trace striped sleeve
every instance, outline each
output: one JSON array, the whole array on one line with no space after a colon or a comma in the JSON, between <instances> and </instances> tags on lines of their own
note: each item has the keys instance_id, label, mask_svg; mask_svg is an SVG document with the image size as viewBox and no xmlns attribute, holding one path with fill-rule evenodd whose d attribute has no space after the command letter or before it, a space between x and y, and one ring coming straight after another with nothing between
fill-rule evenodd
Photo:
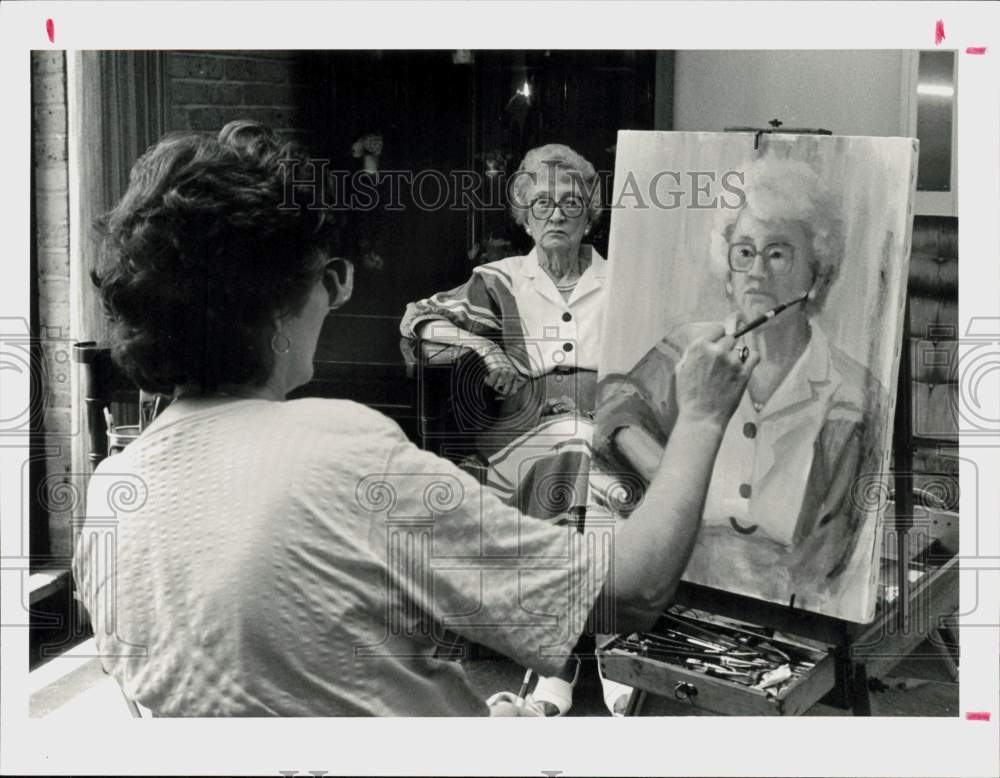
<instances>
[{"instance_id":1,"label":"striped sleeve","mask_svg":"<svg viewBox=\"0 0 1000 778\"><path fill-rule=\"evenodd\" d=\"M400 326L401 335L415 339L417 326L428 321L447 321L469 332L486 337L495 337L501 333L503 312L501 306L481 273L475 272L468 281L453 289L437 293L430 297L408 304Z\"/></svg>"},{"instance_id":2,"label":"striped sleeve","mask_svg":"<svg viewBox=\"0 0 1000 778\"><path fill-rule=\"evenodd\" d=\"M406 338L416 338L419 325L429 321L446 321L470 333L496 341L519 370L527 375L531 374L532 364L527 351L525 334L510 274L498 262L477 267L469 280L460 286L408 304L400 325L400 333Z\"/></svg>"}]
</instances>

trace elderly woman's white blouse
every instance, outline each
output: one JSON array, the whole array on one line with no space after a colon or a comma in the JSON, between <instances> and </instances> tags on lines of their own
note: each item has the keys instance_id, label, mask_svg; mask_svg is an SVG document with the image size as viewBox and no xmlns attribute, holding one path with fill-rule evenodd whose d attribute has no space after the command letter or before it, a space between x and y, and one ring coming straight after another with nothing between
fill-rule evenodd
<instances>
[{"instance_id":1,"label":"elderly woman's white blouse","mask_svg":"<svg viewBox=\"0 0 1000 778\"><path fill-rule=\"evenodd\" d=\"M77 543L73 570L105 665L130 697L161 716L486 715L487 708L470 687L460 664L435 658L435 648L449 644L446 630L477 641L547 675L557 671L573 648L603 583L608 564L573 530L518 515L453 465L411 445L394 422L363 406L347 401L308 399L280 403L251 400L233 402L149 429L122 453L102 461L90 483L86 521Z\"/></svg>"},{"instance_id":2,"label":"elderly woman's white blouse","mask_svg":"<svg viewBox=\"0 0 1000 778\"><path fill-rule=\"evenodd\" d=\"M569 298L564 299L549 275L540 267L535 248L528 255L511 257L476 267L469 281L456 288L408 305L399 329L405 337L415 337L417 326L428 321L447 321L468 331L498 341L521 372L532 377L539 377L559 368L597 369L605 306L606 260L590 247L584 246L591 253L591 264L581 276Z\"/></svg>"}]
</instances>

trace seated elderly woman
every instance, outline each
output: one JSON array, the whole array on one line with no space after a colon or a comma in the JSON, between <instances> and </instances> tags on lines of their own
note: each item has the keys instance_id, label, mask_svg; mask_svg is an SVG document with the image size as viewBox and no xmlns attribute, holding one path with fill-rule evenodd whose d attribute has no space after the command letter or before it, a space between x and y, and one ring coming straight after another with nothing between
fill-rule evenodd
<instances>
[{"instance_id":1,"label":"seated elderly woman","mask_svg":"<svg viewBox=\"0 0 1000 778\"><path fill-rule=\"evenodd\" d=\"M842 227L833 198L816 173L803 162L766 156L746 171L745 206L723 223L713 239L712 264L733 307L728 326L750 322L783 303L796 303L741 338L737 349L761 358L729 423L715 464L703 516L703 526L684 579L716 588L752 591L759 597L785 603L793 593L798 606L816 610L864 582L847 580L844 574L857 542L860 514L852 509L851 488L858 474L878 471L875 419L879 419L884 391L871 373L828 341L818 319L843 257ZM650 350L626 376L607 375L600 388L595 455L602 471L636 473L646 482L655 473L675 418L675 371L687 338L698 326L681 326ZM605 684L617 693L606 695L613 705L623 687Z\"/></svg>"},{"instance_id":2,"label":"seated elderly woman","mask_svg":"<svg viewBox=\"0 0 1000 778\"><path fill-rule=\"evenodd\" d=\"M535 517L552 518L586 506L591 429L589 421L594 404L598 352L605 305L606 260L583 241L600 214L601 194L596 170L587 160L565 145L551 144L529 150L510 183L512 215L534 241L534 247L526 256L513 256L479 266L465 284L409 305L401 322L402 335L436 343L460 346L483 357L486 383L499 397L498 421L477 437L477 452L487 466L485 481L498 495Z\"/></svg>"},{"instance_id":3,"label":"seated elderly woman","mask_svg":"<svg viewBox=\"0 0 1000 778\"><path fill-rule=\"evenodd\" d=\"M669 602L697 531L712 461L752 366L736 359L721 325L688 349L677 376L678 417L661 468L650 484L656 510L638 509L603 556L571 529L518 514L457 467L412 445L393 421L355 402L327 399L284 400L291 390L311 380L316 342L327 313L349 296L350 276L341 260L333 260L329 213L313 206L313 192L286 176L287 162L304 159L260 126L244 123L215 139L189 134L167 136L135 163L127 192L105 221L106 254L95 276L111 327L113 356L142 389L173 394L173 402L125 451L101 461L88 488L87 515L75 549L74 572L105 665L131 699L161 716L485 715L491 710L473 691L461 665L434 656L445 628L481 643L543 673L562 667L591 612L613 613L617 629L646 628ZM106 484L134 483L138 491L126 506L114 502ZM113 555L97 538L109 525L108 505L117 504ZM493 712L517 715L527 709L501 702Z\"/></svg>"}]
</instances>

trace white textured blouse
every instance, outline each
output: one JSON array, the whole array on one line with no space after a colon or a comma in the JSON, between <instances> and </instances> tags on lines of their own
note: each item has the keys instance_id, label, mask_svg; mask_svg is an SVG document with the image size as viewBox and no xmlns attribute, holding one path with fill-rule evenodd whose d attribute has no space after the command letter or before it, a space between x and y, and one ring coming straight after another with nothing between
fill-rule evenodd
<instances>
[{"instance_id":1,"label":"white textured blouse","mask_svg":"<svg viewBox=\"0 0 1000 778\"><path fill-rule=\"evenodd\" d=\"M283 715L484 715L489 711L472 690L459 663L434 656L453 632L483 644L545 674L556 672L574 646L604 582L609 560L593 549L603 547L569 529L518 515L448 462L416 448L393 421L364 406L347 401L306 399L283 402L244 399L201 410L169 423L160 418L122 453L102 461L89 484L86 520L78 537L73 569L107 670L119 681L127 695L159 715L232 716Z\"/></svg>"}]
</instances>

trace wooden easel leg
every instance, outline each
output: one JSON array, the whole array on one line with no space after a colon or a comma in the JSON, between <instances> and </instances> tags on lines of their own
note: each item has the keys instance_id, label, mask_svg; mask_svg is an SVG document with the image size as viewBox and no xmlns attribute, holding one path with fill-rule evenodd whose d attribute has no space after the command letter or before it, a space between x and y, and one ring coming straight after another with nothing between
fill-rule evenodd
<instances>
[{"instance_id":1,"label":"wooden easel leg","mask_svg":"<svg viewBox=\"0 0 1000 778\"><path fill-rule=\"evenodd\" d=\"M852 711L854 716L871 716L871 706L868 685L868 680L867 671L865 665L861 663L853 663L851 669L851 705Z\"/></svg>"},{"instance_id":2,"label":"wooden easel leg","mask_svg":"<svg viewBox=\"0 0 1000 778\"><path fill-rule=\"evenodd\" d=\"M848 656L848 650L843 646L839 646L834 649L835 669L835 680L833 688L820 702L842 709L847 709L851 707L851 674L852 664Z\"/></svg>"},{"instance_id":3,"label":"wooden easel leg","mask_svg":"<svg viewBox=\"0 0 1000 778\"><path fill-rule=\"evenodd\" d=\"M646 691L639 689L633 689L623 716L639 716L642 707L646 698Z\"/></svg>"},{"instance_id":4,"label":"wooden easel leg","mask_svg":"<svg viewBox=\"0 0 1000 778\"><path fill-rule=\"evenodd\" d=\"M950 630L946 627L943 627L932 630L930 634L930 641L935 650L939 655L953 681L957 682L959 675L959 668L956 655L951 646L955 644Z\"/></svg>"}]
</instances>

